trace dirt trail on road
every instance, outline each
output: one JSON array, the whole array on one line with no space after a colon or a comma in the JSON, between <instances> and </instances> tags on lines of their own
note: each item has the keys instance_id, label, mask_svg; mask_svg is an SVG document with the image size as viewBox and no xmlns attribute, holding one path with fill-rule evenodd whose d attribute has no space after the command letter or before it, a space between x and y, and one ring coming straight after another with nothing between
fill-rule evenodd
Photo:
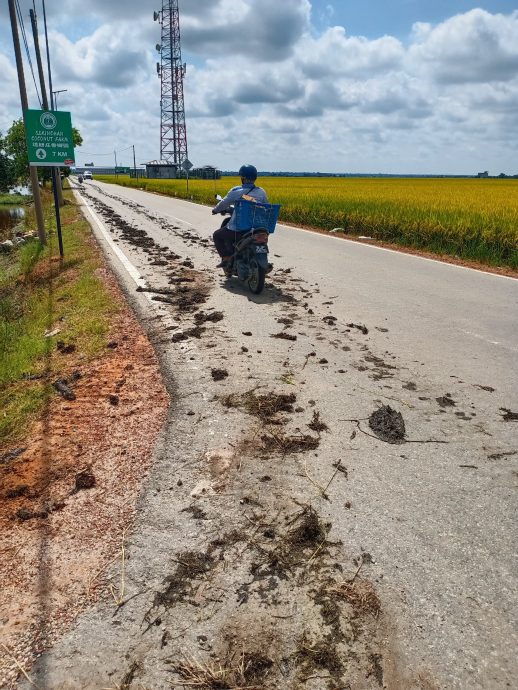
<instances>
[{"instance_id":1,"label":"dirt trail on road","mask_svg":"<svg viewBox=\"0 0 518 690\"><path fill-rule=\"evenodd\" d=\"M73 631L40 660L33 679L41 686L56 688L223 688L288 689L502 687L512 672L513 623L506 609L505 561L481 583L472 580L477 571L468 549L474 549L485 562L492 547L473 522L471 492L478 491L477 509L488 509L484 493L498 481L506 497L512 486L511 454L498 461L487 460L490 454L514 451L511 425L497 408L504 402L476 382L430 381L420 373L420 362L403 362L393 350L389 323L363 323L347 315L347 306L280 260L262 296L251 298L238 283L225 281L209 269L216 261L206 232L118 194L111 187L94 185L80 191L107 228L110 236L139 271L145 287L126 279L126 289L152 337L176 399L164 439L140 501L135 527L126 544L126 560L115 568L124 571L125 596L118 607L106 600L83 616ZM489 587L501 597L484 617L467 603L471 596L481 602ZM488 630L483 646L501 650L490 668L477 661L481 648L475 637ZM435 622L449 610L454 611L443 640ZM460 496L444 494L454 476ZM502 524L511 519L503 508ZM482 468L474 480L472 467ZM454 401L445 407L438 398Z\"/></svg>"}]
</instances>

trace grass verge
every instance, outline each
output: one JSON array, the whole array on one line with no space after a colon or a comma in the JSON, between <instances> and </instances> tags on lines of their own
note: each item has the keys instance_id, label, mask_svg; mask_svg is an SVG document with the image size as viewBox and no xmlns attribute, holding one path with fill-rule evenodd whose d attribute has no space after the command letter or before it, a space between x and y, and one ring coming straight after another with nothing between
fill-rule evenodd
<instances>
[{"instance_id":1,"label":"grass verge","mask_svg":"<svg viewBox=\"0 0 518 690\"><path fill-rule=\"evenodd\" d=\"M518 180L506 180L402 178L392 179L360 178L299 178L263 177L260 182L273 202L282 204L281 221L328 231L338 228L347 235L364 235L383 242L496 266L505 266L518 270ZM238 183L237 178L224 178L220 180L190 180L188 194L185 180L134 180L126 176L99 176L99 180L214 205L214 193L225 194L230 187Z\"/></svg>"},{"instance_id":2,"label":"grass verge","mask_svg":"<svg viewBox=\"0 0 518 690\"><path fill-rule=\"evenodd\" d=\"M8 205L13 206L11 205L19 206L23 205L30 201L31 197L17 194L0 194L0 205Z\"/></svg>"},{"instance_id":3,"label":"grass verge","mask_svg":"<svg viewBox=\"0 0 518 690\"><path fill-rule=\"evenodd\" d=\"M43 411L44 407L55 393L51 382L66 373L67 361L57 349L68 346L75 352L74 363L89 361L106 346L111 316L117 311L117 305L95 271L104 265L89 226L72 200L71 192L66 192L67 205L61 210L65 259L60 261L54 224L53 209L48 192L43 195L49 243L45 248L36 239L0 257L0 446L11 444L23 435L29 422ZM28 229L34 229L35 223L33 213L28 213L25 222Z\"/></svg>"}]
</instances>

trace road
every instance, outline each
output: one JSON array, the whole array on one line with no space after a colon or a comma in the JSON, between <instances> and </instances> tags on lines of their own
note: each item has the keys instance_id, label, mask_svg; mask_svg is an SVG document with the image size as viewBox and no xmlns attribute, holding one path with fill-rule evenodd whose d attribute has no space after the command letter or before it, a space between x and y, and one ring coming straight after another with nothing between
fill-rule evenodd
<instances>
[{"instance_id":1,"label":"road","mask_svg":"<svg viewBox=\"0 0 518 690\"><path fill-rule=\"evenodd\" d=\"M83 185L81 197L100 242L154 342L175 401L154 468L143 491L138 519L128 543L126 593L134 598L115 612L107 601L82 617L50 654L42 656L34 678L43 687L83 688L135 679L145 688L181 687L203 660L232 672L236 654L253 661L252 670L229 687L343 688L513 688L518 677L517 532L518 444L516 418L518 407L518 284L516 280L281 225L270 239L275 269L262 296L254 298L235 281L226 282L213 268L217 261L208 241L216 223L206 206L95 182ZM403 443L384 443L371 429L368 417L384 404L402 414L406 435ZM292 394L292 404L270 417L252 406L258 395ZM316 520L313 537L296 540L294 532L305 519ZM182 286L194 291L201 304L180 306L177 298ZM203 323L206 331L191 331L199 322L193 309L222 316ZM188 568L191 555L204 553L204 564ZM364 592L360 598L351 595L350 584ZM221 380L214 380L213 369L225 369ZM153 240L145 247L137 229ZM288 440L300 441L295 452Z\"/></svg>"}]
</instances>

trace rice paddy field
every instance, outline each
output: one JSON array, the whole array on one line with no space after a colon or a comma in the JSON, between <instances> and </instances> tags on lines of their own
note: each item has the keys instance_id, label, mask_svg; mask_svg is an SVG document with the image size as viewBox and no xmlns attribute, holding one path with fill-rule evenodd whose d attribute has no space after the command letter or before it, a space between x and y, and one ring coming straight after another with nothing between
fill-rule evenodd
<instances>
[{"instance_id":1,"label":"rice paddy field","mask_svg":"<svg viewBox=\"0 0 518 690\"><path fill-rule=\"evenodd\" d=\"M259 183L267 192L271 202L282 204L280 221L329 231L336 230L352 236L364 235L385 242L457 257L466 260L518 269L518 179L374 178L318 178L261 177ZM190 180L188 193L185 180L135 180L119 175L117 179L113 176L100 176L96 179L213 205L215 192L224 195L229 188L240 183L237 178L225 177L219 180Z\"/></svg>"}]
</instances>

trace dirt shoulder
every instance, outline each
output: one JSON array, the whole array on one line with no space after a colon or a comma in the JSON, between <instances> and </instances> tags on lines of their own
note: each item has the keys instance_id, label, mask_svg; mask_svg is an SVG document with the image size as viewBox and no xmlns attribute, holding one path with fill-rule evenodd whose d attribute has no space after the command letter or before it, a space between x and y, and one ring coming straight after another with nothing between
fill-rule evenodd
<instances>
[{"instance_id":1,"label":"dirt shoulder","mask_svg":"<svg viewBox=\"0 0 518 690\"><path fill-rule=\"evenodd\" d=\"M106 568L119 554L124 534L131 522L142 481L151 463L154 449L167 413L169 401L152 347L138 322L128 308L113 274L104 266L99 250L94 246L99 265L94 274L111 305L111 314L103 346L92 356L84 351L79 337L73 347L52 343L45 366L50 373L60 372L59 378L74 395L60 394L53 388L48 393L41 411L14 443L0 448L0 583L0 614L2 645L0 660L0 687L10 687L39 654L58 639L80 612L101 596L119 597L121 584L107 580ZM67 341L67 326L63 321L62 332L53 340ZM47 386L57 378L52 375L42 384Z\"/></svg>"}]
</instances>

